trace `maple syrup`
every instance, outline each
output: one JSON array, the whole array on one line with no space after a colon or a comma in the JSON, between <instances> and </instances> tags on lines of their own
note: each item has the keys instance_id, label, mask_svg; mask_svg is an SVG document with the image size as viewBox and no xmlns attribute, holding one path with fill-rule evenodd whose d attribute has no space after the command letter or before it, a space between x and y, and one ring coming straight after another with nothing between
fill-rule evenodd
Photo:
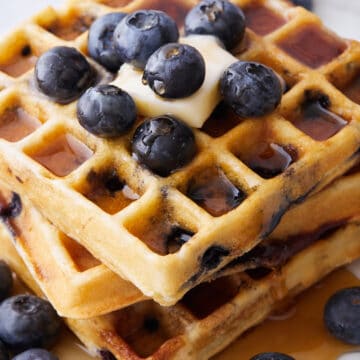
<instances>
[{"instance_id":1,"label":"maple syrup","mask_svg":"<svg viewBox=\"0 0 360 360\"><path fill-rule=\"evenodd\" d=\"M240 159L255 172L262 177L266 179L272 178L284 172L297 158L297 153L296 149L290 146L285 147L275 143L262 142L255 144L254 148L248 153L239 156Z\"/></svg>"},{"instance_id":2,"label":"maple syrup","mask_svg":"<svg viewBox=\"0 0 360 360\"><path fill-rule=\"evenodd\" d=\"M245 15L246 21L246 26L252 30L259 35L263 36L268 34L276 30L285 24L286 20L281 16L276 13L270 9L264 6L255 3L243 9Z\"/></svg>"},{"instance_id":3,"label":"maple syrup","mask_svg":"<svg viewBox=\"0 0 360 360\"><path fill-rule=\"evenodd\" d=\"M98 174L92 171L87 177L87 181L90 186L88 190L83 193L83 195L93 202L103 210L112 215L120 211L139 198L140 196L135 192L119 178L115 170L111 170L102 174Z\"/></svg>"},{"instance_id":4,"label":"maple syrup","mask_svg":"<svg viewBox=\"0 0 360 360\"><path fill-rule=\"evenodd\" d=\"M151 250L161 255L166 255L178 251L184 243L190 240L194 233L176 224L164 215L167 211L162 211L161 213L148 219L145 224L141 224L138 222L129 227L130 232L132 233L145 243Z\"/></svg>"},{"instance_id":5,"label":"maple syrup","mask_svg":"<svg viewBox=\"0 0 360 360\"><path fill-rule=\"evenodd\" d=\"M31 157L57 176L62 177L69 174L81 165L92 156L93 152L85 145L70 134L63 134L54 139L53 137L46 146L41 148L34 152L28 153Z\"/></svg>"},{"instance_id":6,"label":"maple syrup","mask_svg":"<svg viewBox=\"0 0 360 360\"><path fill-rule=\"evenodd\" d=\"M37 56L33 55L32 51L30 46L24 46L20 52L12 57L9 61L4 64L0 64L0 71L1 71L12 77L18 77L22 75L31 69L35 66L37 60Z\"/></svg>"},{"instance_id":7,"label":"maple syrup","mask_svg":"<svg viewBox=\"0 0 360 360\"><path fill-rule=\"evenodd\" d=\"M92 23L96 19L92 16L88 15L89 16L76 17L68 21L64 21L59 20L46 29L56 36L62 39L67 41L71 41L75 39L80 35L89 29Z\"/></svg>"},{"instance_id":8,"label":"maple syrup","mask_svg":"<svg viewBox=\"0 0 360 360\"><path fill-rule=\"evenodd\" d=\"M67 250L75 265L78 270L82 272L97 266L102 263L94 257L92 255L87 249L77 242L63 234L61 239L63 244Z\"/></svg>"},{"instance_id":9,"label":"maple syrup","mask_svg":"<svg viewBox=\"0 0 360 360\"><path fill-rule=\"evenodd\" d=\"M173 0L169 1L159 0L148 0L142 4L141 9L150 9L163 11L167 13L171 17L174 19L180 29L184 23L185 17L188 12L192 7L192 5L185 1L181 0Z\"/></svg>"},{"instance_id":10,"label":"maple syrup","mask_svg":"<svg viewBox=\"0 0 360 360\"><path fill-rule=\"evenodd\" d=\"M341 129L347 125L347 121L328 110L326 105L321 100L316 99L304 101L300 111L291 119L293 125L317 141L324 141L338 133Z\"/></svg>"},{"instance_id":11,"label":"maple syrup","mask_svg":"<svg viewBox=\"0 0 360 360\"><path fill-rule=\"evenodd\" d=\"M341 90L346 96L354 102L358 104L360 104L360 71L351 81L347 83L347 85L343 88Z\"/></svg>"},{"instance_id":12,"label":"maple syrup","mask_svg":"<svg viewBox=\"0 0 360 360\"><path fill-rule=\"evenodd\" d=\"M27 113L23 108L19 107L15 107L5 110L0 116L0 138L4 139L11 142L15 142L22 139L33 132L41 126L41 122L36 118Z\"/></svg>"},{"instance_id":13,"label":"maple syrup","mask_svg":"<svg viewBox=\"0 0 360 360\"><path fill-rule=\"evenodd\" d=\"M133 0L101 0L101 3L107 6L112 7L122 7L127 5Z\"/></svg>"},{"instance_id":14,"label":"maple syrup","mask_svg":"<svg viewBox=\"0 0 360 360\"><path fill-rule=\"evenodd\" d=\"M241 283L240 279L236 276L229 276L227 277L223 277L207 283L203 283L190 290L181 300L181 304L191 311L194 316L199 319L203 319L234 298L238 293Z\"/></svg>"},{"instance_id":15,"label":"maple syrup","mask_svg":"<svg viewBox=\"0 0 360 360\"><path fill-rule=\"evenodd\" d=\"M323 312L324 306L330 296L340 289L353 286L360 286L360 281L346 269L341 269L332 274L315 286L306 291L296 299L291 310L283 313L284 316L271 317L259 326L247 332L221 353L214 358L214 360L247 360L256 354L263 352L274 351L282 352L294 357L297 360L303 360L316 359L321 360L336 359L342 354L352 351L359 350L359 347L351 346L341 342L329 334L326 329L323 322Z\"/></svg>"},{"instance_id":16,"label":"maple syrup","mask_svg":"<svg viewBox=\"0 0 360 360\"><path fill-rule=\"evenodd\" d=\"M244 192L238 188L229 180L221 169L213 167L214 168L208 168L197 174L190 180L187 191L187 196L213 216L217 217L223 215L237 207L244 200L246 196Z\"/></svg>"},{"instance_id":17,"label":"maple syrup","mask_svg":"<svg viewBox=\"0 0 360 360\"><path fill-rule=\"evenodd\" d=\"M315 25L309 25L304 27L292 34L289 34L277 44L281 49L300 62L311 68L317 68L328 63L343 53L346 48L346 44L339 39L321 30Z\"/></svg>"},{"instance_id":18,"label":"maple syrup","mask_svg":"<svg viewBox=\"0 0 360 360\"><path fill-rule=\"evenodd\" d=\"M222 136L236 126L241 122L241 118L228 106L225 103L221 102L215 109L208 119L204 124L200 130L215 138Z\"/></svg>"},{"instance_id":19,"label":"maple syrup","mask_svg":"<svg viewBox=\"0 0 360 360\"><path fill-rule=\"evenodd\" d=\"M155 353L165 342L178 334L183 328L181 324L170 316L165 316L161 312L160 307L161 306L152 301L147 301L130 306L117 312L116 318L116 330L136 354L142 358L145 358Z\"/></svg>"}]
</instances>

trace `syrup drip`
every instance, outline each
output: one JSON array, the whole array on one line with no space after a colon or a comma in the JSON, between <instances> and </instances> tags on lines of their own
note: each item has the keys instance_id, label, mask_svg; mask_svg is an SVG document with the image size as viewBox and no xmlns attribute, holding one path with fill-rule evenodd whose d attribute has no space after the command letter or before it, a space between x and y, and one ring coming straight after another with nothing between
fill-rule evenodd
<instances>
[{"instance_id":1,"label":"syrup drip","mask_svg":"<svg viewBox=\"0 0 360 360\"><path fill-rule=\"evenodd\" d=\"M249 28L259 35L263 36L268 34L274 31L286 23L285 19L266 7L258 4L254 4L254 5L246 7L244 11L246 22L247 27Z\"/></svg>"},{"instance_id":2,"label":"syrup drip","mask_svg":"<svg viewBox=\"0 0 360 360\"><path fill-rule=\"evenodd\" d=\"M121 7L125 6L131 2L133 0L102 0L101 3L108 6L113 7Z\"/></svg>"},{"instance_id":3,"label":"syrup drip","mask_svg":"<svg viewBox=\"0 0 360 360\"><path fill-rule=\"evenodd\" d=\"M90 200L93 202L106 212L112 215L120 211L139 198L140 196L136 193L128 186L120 180L115 171L112 170L104 174L97 174L93 172L88 175L87 180L90 185L90 189L83 194Z\"/></svg>"},{"instance_id":4,"label":"syrup drip","mask_svg":"<svg viewBox=\"0 0 360 360\"><path fill-rule=\"evenodd\" d=\"M244 192L233 185L223 172L223 171L217 168L209 168L194 176L190 182L187 191L187 196L212 215L217 217L226 213L237 207L245 198Z\"/></svg>"},{"instance_id":5,"label":"syrup drip","mask_svg":"<svg viewBox=\"0 0 360 360\"><path fill-rule=\"evenodd\" d=\"M186 3L186 1L178 0L167 1L161 0L150 0L143 3L142 5L142 9L147 9L160 10L166 12L169 16L173 18L177 24L180 29L183 26L185 17L188 12L192 7L191 4Z\"/></svg>"},{"instance_id":6,"label":"syrup drip","mask_svg":"<svg viewBox=\"0 0 360 360\"><path fill-rule=\"evenodd\" d=\"M15 107L6 110L0 117L0 137L8 141L13 142L19 141L34 131L41 126L41 122L29 114L23 109L20 107Z\"/></svg>"},{"instance_id":7,"label":"syrup drip","mask_svg":"<svg viewBox=\"0 0 360 360\"><path fill-rule=\"evenodd\" d=\"M188 292L181 301L184 306L189 309L194 316L199 319L203 319L228 302L237 295L240 287L241 281L235 277L223 277L207 283L203 283L197 286Z\"/></svg>"},{"instance_id":8,"label":"syrup drip","mask_svg":"<svg viewBox=\"0 0 360 360\"><path fill-rule=\"evenodd\" d=\"M37 60L36 56L32 54L31 48L29 46L25 46L22 50L20 54L15 55L8 63L4 64L0 64L0 71L1 71L13 77L18 77L22 75L31 69L35 66Z\"/></svg>"},{"instance_id":9,"label":"syrup drip","mask_svg":"<svg viewBox=\"0 0 360 360\"><path fill-rule=\"evenodd\" d=\"M80 244L74 240L64 235L62 236L62 242L67 250L75 265L78 270L82 272L97 266L101 264L101 262L92 256L88 250Z\"/></svg>"},{"instance_id":10,"label":"syrup drip","mask_svg":"<svg viewBox=\"0 0 360 360\"><path fill-rule=\"evenodd\" d=\"M178 333L181 329L181 325L174 321L171 324L167 318L159 314L158 305L151 301L140 303L121 310L117 312L116 327L117 333L121 335L130 346L133 351L142 358L145 358L153 354L165 342ZM167 322L166 326L163 325Z\"/></svg>"},{"instance_id":11,"label":"syrup drip","mask_svg":"<svg viewBox=\"0 0 360 360\"><path fill-rule=\"evenodd\" d=\"M275 143L270 143L262 142L256 145L256 149L245 157L241 158L251 169L262 177L266 179L272 178L282 173L290 166L292 162L296 160L296 149L291 153L284 147Z\"/></svg>"},{"instance_id":12,"label":"syrup drip","mask_svg":"<svg viewBox=\"0 0 360 360\"><path fill-rule=\"evenodd\" d=\"M58 21L53 25L47 29L49 31L54 34L54 35L67 41L73 40L83 33L88 30L95 18L91 16L84 16L79 18L75 18L71 23L67 22L61 23L63 22Z\"/></svg>"},{"instance_id":13,"label":"syrup drip","mask_svg":"<svg viewBox=\"0 0 360 360\"><path fill-rule=\"evenodd\" d=\"M314 139L318 141L322 141L326 140L334 135L347 125L346 120L331 112L324 107L319 100L311 100L304 103L301 111L298 116L291 120L295 126Z\"/></svg>"},{"instance_id":14,"label":"syrup drip","mask_svg":"<svg viewBox=\"0 0 360 360\"><path fill-rule=\"evenodd\" d=\"M214 138L219 137L223 135L241 122L241 118L234 113L225 103L220 103L215 109L207 121L206 121L201 129L203 131Z\"/></svg>"},{"instance_id":15,"label":"syrup drip","mask_svg":"<svg viewBox=\"0 0 360 360\"><path fill-rule=\"evenodd\" d=\"M71 135L67 134L65 135L60 135L45 147L33 153L29 154L34 160L38 162L56 175L61 177L69 174L77 168L92 156L93 152L87 147Z\"/></svg>"},{"instance_id":16,"label":"syrup drip","mask_svg":"<svg viewBox=\"0 0 360 360\"><path fill-rule=\"evenodd\" d=\"M140 225L139 223L133 224L129 230L149 247L153 251L161 255L166 255L178 251L184 243L190 240L194 233L181 227L181 226L175 224L168 219L158 215L147 220L145 224Z\"/></svg>"},{"instance_id":17,"label":"syrup drip","mask_svg":"<svg viewBox=\"0 0 360 360\"><path fill-rule=\"evenodd\" d=\"M347 97L353 101L358 104L360 104L360 72L357 76L342 89L342 91Z\"/></svg>"},{"instance_id":18,"label":"syrup drip","mask_svg":"<svg viewBox=\"0 0 360 360\"><path fill-rule=\"evenodd\" d=\"M317 68L330 62L344 52L346 48L346 44L342 41L331 35L326 33L314 25L310 25L301 29L293 34L291 34L278 43L279 47L291 56L311 68Z\"/></svg>"}]
</instances>

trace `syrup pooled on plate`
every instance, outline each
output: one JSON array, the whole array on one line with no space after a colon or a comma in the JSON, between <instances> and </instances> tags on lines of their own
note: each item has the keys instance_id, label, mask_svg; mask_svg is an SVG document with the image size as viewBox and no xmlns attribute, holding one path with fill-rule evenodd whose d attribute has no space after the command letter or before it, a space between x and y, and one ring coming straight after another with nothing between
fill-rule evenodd
<instances>
[{"instance_id":1,"label":"syrup pooled on plate","mask_svg":"<svg viewBox=\"0 0 360 360\"><path fill-rule=\"evenodd\" d=\"M37 119L26 112L23 108L19 107L14 107L6 110L0 116L0 137L8 141L13 142L19 141L34 131L41 126L41 122Z\"/></svg>"},{"instance_id":2,"label":"syrup pooled on plate","mask_svg":"<svg viewBox=\"0 0 360 360\"><path fill-rule=\"evenodd\" d=\"M278 43L278 46L292 57L309 67L313 68L317 68L330 62L344 52L346 48L346 44L337 38L323 31L315 25L308 25L298 30L292 34L291 33Z\"/></svg>"},{"instance_id":3,"label":"syrup pooled on plate","mask_svg":"<svg viewBox=\"0 0 360 360\"><path fill-rule=\"evenodd\" d=\"M213 216L217 217L223 215L237 207L246 197L245 193L234 185L226 176L222 170L214 167L203 170L197 174L190 180L187 191L187 196Z\"/></svg>"},{"instance_id":4,"label":"syrup pooled on plate","mask_svg":"<svg viewBox=\"0 0 360 360\"><path fill-rule=\"evenodd\" d=\"M295 127L296 127L317 141L323 141L333 136L347 125L347 121L328 110L321 100L306 100L303 105L300 112L294 118L290 119Z\"/></svg>"},{"instance_id":5,"label":"syrup pooled on plate","mask_svg":"<svg viewBox=\"0 0 360 360\"><path fill-rule=\"evenodd\" d=\"M342 269L335 272L322 281L299 296L293 304L291 309L287 311L275 314L263 323L246 333L221 353L214 358L214 360L248 360L254 355L262 352L275 351L285 353L292 356L297 360L324 360L335 359L342 354L351 351L359 350L359 347L351 346L341 342L328 333L323 323L323 310L325 304L332 294L341 289L354 286L360 286L360 281L346 269Z\"/></svg>"},{"instance_id":6,"label":"syrup pooled on plate","mask_svg":"<svg viewBox=\"0 0 360 360\"><path fill-rule=\"evenodd\" d=\"M92 156L93 152L86 146L70 134L59 135L56 139L51 139L46 146L41 148L36 151L29 154L34 160L38 162L56 175L61 177L69 174L81 165Z\"/></svg>"},{"instance_id":7,"label":"syrup pooled on plate","mask_svg":"<svg viewBox=\"0 0 360 360\"><path fill-rule=\"evenodd\" d=\"M254 4L243 8L246 19L246 24L248 28L249 28L259 35L263 36L268 34L274 31L286 23L285 19L270 9L260 4Z\"/></svg>"},{"instance_id":8,"label":"syrup pooled on plate","mask_svg":"<svg viewBox=\"0 0 360 360\"><path fill-rule=\"evenodd\" d=\"M38 58L34 54L33 56L30 46L26 46L21 50L20 54L17 54L11 58L8 62L4 64L0 64L0 71L1 71L13 77L18 77L22 75L34 67Z\"/></svg>"}]
</instances>

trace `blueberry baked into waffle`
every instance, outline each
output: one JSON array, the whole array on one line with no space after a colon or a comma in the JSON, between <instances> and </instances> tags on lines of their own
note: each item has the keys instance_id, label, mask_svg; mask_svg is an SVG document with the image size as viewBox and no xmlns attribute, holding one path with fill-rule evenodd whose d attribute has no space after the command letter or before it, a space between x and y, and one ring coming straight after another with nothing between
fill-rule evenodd
<instances>
[{"instance_id":1,"label":"blueberry baked into waffle","mask_svg":"<svg viewBox=\"0 0 360 360\"><path fill-rule=\"evenodd\" d=\"M83 319L108 313L146 300L145 296L130 283L119 277L96 259L81 245L64 234L48 222L31 204L25 197L20 197L2 185L1 197L4 226L14 238L14 245L42 290L60 315L65 317ZM286 262L297 253L309 246L326 234L345 225L360 209L360 189L357 185L360 175L356 173L342 178L321 193L308 199L305 203L294 208L286 214L280 226L275 229L271 236L249 252L234 260L227 266L215 273L212 280L226 276L243 272L266 274ZM67 293L65 297L57 295L61 293ZM330 207L336 203L337 207Z\"/></svg>"},{"instance_id":2,"label":"blueberry baked into waffle","mask_svg":"<svg viewBox=\"0 0 360 360\"><path fill-rule=\"evenodd\" d=\"M317 191L351 167L357 159L360 141L359 106L338 89L346 88L358 71L359 43L338 38L326 29L315 15L283 1L237 1L243 11L227 2L196 3L192 1L136 1L122 3L99 1L70 1L64 11L45 10L3 41L0 57L0 111L3 125L0 129L0 159L1 177L14 191L25 194L41 213L63 232L77 241L114 272L135 285L142 293L163 305L172 305L188 291L255 246L271 232L289 207ZM105 20L100 17L116 10L125 13ZM95 18L100 18L89 37L86 31ZM197 76L188 76L189 63ZM111 73L123 62L119 73ZM223 23L232 25L230 34ZM117 118L113 111L122 108Z\"/></svg>"},{"instance_id":3,"label":"blueberry baked into waffle","mask_svg":"<svg viewBox=\"0 0 360 360\"><path fill-rule=\"evenodd\" d=\"M67 324L86 346L90 353L106 359L207 359L221 350L242 333L260 322L290 299L319 280L331 271L359 257L360 245L358 239L360 235L359 219L360 201L358 182L360 174L358 172L339 179L326 189L296 208L291 209L284 217L272 235L254 251L243 256L249 263L239 272L225 275L214 281L199 285L193 289L176 305L169 307L162 307L152 300L144 300L109 314L86 319L65 319ZM40 267L41 260L36 259L28 268L18 255L16 247L23 256L23 246L33 247L34 242L28 229L29 223L35 228L39 227L38 218L25 216L30 212L33 216L36 210L29 207L26 199L21 197L24 215L11 217L0 228L1 256L37 295L42 295L43 282L40 273L52 276L51 269ZM2 196L8 199L11 192L2 185ZM313 208L315 217L309 216ZM29 264L28 256L25 256L26 264ZM303 218L304 222L299 222L299 217ZM40 226L45 227L44 219Z\"/></svg>"}]
</instances>

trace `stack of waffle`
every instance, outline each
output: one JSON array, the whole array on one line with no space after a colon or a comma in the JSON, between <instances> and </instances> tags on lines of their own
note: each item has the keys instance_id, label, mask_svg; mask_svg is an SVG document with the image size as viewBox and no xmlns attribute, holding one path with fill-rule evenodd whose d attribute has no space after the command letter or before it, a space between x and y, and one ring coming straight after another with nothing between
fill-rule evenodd
<instances>
[{"instance_id":1,"label":"stack of waffle","mask_svg":"<svg viewBox=\"0 0 360 360\"><path fill-rule=\"evenodd\" d=\"M331 271L360 257L360 171L357 165L360 155L360 43L339 38L324 27L315 15L281 0L254 1L242 0L235 1L245 12L248 27L244 39L232 55L243 60L258 61L274 69L286 81L286 91L278 108L262 119L240 119L223 104L210 104L214 110L202 127L194 130L199 151L190 164L167 177L159 177L139 164L128 149L132 133L111 141L93 137L77 123L76 102L66 105L58 105L39 93L34 84L33 65L42 53L57 45L72 46L87 54L87 29L97 17L112 11L130 12L139 9L158 9L166 11L182 26L185 14L197 0L86 0L69 2L63 12L48 8L2 41L0 45L0 116L1 242L0 253L34 291L48 298L59 313L92 353L119 359L206 359L218 352L246 330L262 321L282 303L315 283ZM107 180L114 177L125 185L114 193L106 187ZM172 239L177 231L185 231L191 238L183 246ZM226 196L235 189L243 194L241 203L233 204ZM192 197L193 188L204 190L211 198ZM118 81L100 69L104 81Z\"/></svg>"}]
</instances>

